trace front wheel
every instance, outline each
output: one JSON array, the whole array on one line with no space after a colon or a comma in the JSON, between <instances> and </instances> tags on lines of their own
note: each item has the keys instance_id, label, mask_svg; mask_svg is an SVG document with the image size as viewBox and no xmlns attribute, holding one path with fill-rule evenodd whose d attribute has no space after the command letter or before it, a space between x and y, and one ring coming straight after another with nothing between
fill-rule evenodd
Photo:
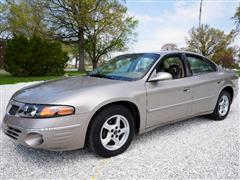
<instances>
[{"instance_id":1,"label":"front wheel","mask_svg":"<svg viewBox=\"0 0 240 180\"><path fill-rule=\"evenodd\" d=\"M228 115L229 109L230 111L231 99L230 94L226 91L222 91L219 96L216 106L213 113L211 115L212 119L217 120L221 120L226 119L224 118Z\"/></svg>"},{"instance_id":2,"label":"front wheel","mask_svg":"<svg viewBox=\"0 0 240 180\"><path fill-rule=\"evenodd\" d=\"M123 152L127 149L131 142L135 133L135 129L134 120L132 113L125 107L120 105L114 105L105 108L96 115L93 120L89 128L87 143L90 150L101 156L105 157L109 157L117 155Z\"/></svg>"}]
</instances>

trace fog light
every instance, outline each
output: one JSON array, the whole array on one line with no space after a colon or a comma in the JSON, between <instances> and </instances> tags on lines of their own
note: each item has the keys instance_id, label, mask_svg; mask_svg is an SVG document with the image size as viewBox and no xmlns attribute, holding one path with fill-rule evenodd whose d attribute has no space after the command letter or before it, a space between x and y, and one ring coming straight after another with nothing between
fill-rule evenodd
<instances>
[{"instance_id":1,"label":"fog light","mask_svg":"<svg viewBox=\"0 0 240 180\"><path fill-rule=\"evenodd\" d=\"M42 135L38 133L29 133L25 138L25 143L32 147L40 145L44 142L43 139Z\"/></svg>"}]
</instances>

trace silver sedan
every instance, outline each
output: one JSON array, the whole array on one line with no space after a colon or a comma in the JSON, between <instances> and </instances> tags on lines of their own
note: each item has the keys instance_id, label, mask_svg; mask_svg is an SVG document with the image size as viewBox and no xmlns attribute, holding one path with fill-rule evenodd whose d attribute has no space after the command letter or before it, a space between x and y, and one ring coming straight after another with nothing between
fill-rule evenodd
<instances>
[{"instance_id":1,"label":"silver sedan","mask_svg":"<svg viewBox=\"0 0 240 180\"><path fill-rule=\"evenodd\" d=\"M24 88L14 94L9 102L2 125L4 133L21 144L29 147L45 149L56 151L71 150L86 147L97 154L104 157L109 157L117 155L125 151L130 144L135 134L140 134L151 130L157 127L196 116L203 115L209 115L215 120L222 120L227 116L232 102L238 91L238 77L232 70L225 70L218 66L207 58L197 54L188 52L158 52L156 53L140 53L120 55L95 70L85 77L70 77L46 82Z\"/></svg>"}]
</instances>

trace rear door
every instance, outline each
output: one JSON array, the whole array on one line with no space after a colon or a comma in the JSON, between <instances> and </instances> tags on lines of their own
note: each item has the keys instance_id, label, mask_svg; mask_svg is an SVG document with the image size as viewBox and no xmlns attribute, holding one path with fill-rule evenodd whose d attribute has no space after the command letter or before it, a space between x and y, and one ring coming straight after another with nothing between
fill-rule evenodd
<instances>
[{"instance_id":1,"label":"rear door","mask_svg":"<svg viewBox=\"0 0 240 180\"><path fill-rule=\"evenodd\" d=\"M186 54L185 58L189 68L191 76L188 79L192 81L191 89L193 94L193 100L192 115L205 114L203 113L211 112L215 107L218 96L218 93L221 86L222 80L221 72L218 72L215 64L203 57L193 54Z\"/></svg>"}]
</instances>

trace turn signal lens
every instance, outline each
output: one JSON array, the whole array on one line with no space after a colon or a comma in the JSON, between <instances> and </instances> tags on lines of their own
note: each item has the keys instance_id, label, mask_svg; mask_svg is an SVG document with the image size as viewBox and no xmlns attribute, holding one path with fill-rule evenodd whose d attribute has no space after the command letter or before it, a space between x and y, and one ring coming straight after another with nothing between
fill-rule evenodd
<instances>
[{"instance_id":1,"label":"turn signal lens","mask_svg":"<svg viewBox=\"0 0 240 180\"><path fill-rule=\"evenodd\" d=\"M59 115L69 115L74 113L74 109L71 107L64 106L58 109L60 110L56 113Z\"/></svg>"},{"instance_id":2,"label":"turn signal lens","mask_svg":"<svg viewBox=\"0 0 240 180\"><path fill-rule=\"evenodd\" d=\"M70 106L48 106L44 107L40 113L40 117L46 117L61 116L70 115L74 113L74 108Z\"/></svg>"}]
</instances>

